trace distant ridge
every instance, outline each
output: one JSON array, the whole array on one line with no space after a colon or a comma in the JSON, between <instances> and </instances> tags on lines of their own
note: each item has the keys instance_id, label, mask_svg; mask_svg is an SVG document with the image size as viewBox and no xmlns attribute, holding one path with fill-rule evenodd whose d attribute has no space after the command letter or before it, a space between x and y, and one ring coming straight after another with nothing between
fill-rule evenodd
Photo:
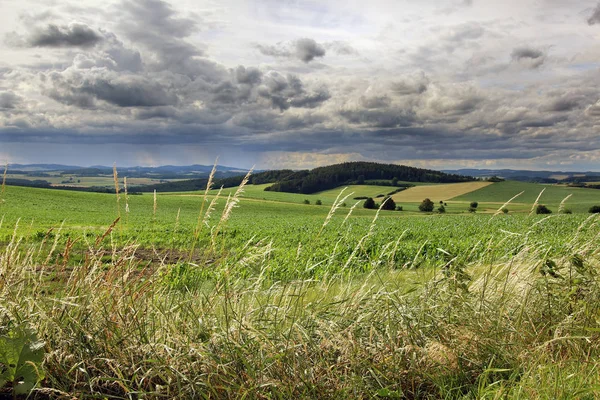
<instances>
[{"instance_id":1,"label":"distant ridge","mask_svg":"<svg viewBox=\"0 0 600 400\"><path fill-rule=\"evenodd\" d=\"M510 180L543 183L563 183L591 180L595 179L600 179L600 172L596 172L588 171L584 172L578 171L547 171L504 169L459 169L457 170L443 170L443 172L462 175L484 178L495 176Z\"/></svg>"},{"instance_id":2,"label":"distant ridge","mask_svg":"<svg viewBox=\"0 0 600 400\"><path fill-rule=\"evenodd\" d=\"M284 192L309 194L331 189L341 186L355 184L362 184L374 180L389 181L393 180L408 182L449 183L475 181L473 177L455 174L450 174L438 171L400 165L369 162L349 162L316 168L311 170L298 171L277 182L264 190Z\"/></svg>"}]
</instances>

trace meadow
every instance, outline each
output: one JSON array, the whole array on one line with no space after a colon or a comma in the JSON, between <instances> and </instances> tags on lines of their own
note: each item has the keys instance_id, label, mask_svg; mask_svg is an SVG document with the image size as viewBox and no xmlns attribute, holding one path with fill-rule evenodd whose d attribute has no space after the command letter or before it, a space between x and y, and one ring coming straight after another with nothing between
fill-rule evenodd
<instances>
[{"instance_id":1,"label":"meadow","mask_svg":"<svg viewBox=\"0 0 600 400\"><path fill-rule=\"evenodd\" d=\"M268 192L260 185L197 193L124 196L5 186L0 203L0 395L40 398L460 398L599 398L600 262L598 218L586 211L598 198L596 191L501 181L448 200L447 214L417 212L418 202L402 204L408 212L365 210L353 197L387 194L391 187L358 186L310 195ZM556 210L547 217L529 213L544 186L540 200ZM572 208L573 215L555 212L567 195L573 194L562 206ZM422 192L436 201L446 193L431 185L433 192ZM470 201L481 202L476 214L466 211ZM505 204L512 196L524 191L513 203ZM504 204L511 211L495 213Z\"/></svg>"}]
</instances>

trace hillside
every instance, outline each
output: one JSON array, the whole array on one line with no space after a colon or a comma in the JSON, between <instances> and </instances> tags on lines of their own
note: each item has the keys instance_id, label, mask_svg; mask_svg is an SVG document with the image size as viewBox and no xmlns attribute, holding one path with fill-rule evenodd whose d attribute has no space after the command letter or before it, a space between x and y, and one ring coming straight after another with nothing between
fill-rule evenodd
<instances>
[{"instance_id":1,"label":"hillside","mask_svg":"<svg viewBox=\"0 0 600 400\"><path fill-rule=\"evenodd\" d=\"M370 162L349 162L334 165L295 172L264 190L284 192L309 194L331 189L344 185L363 184L373 181L393 181L443 183L473 182L475 179L471 177L445 173L437 171L393 164L382 164Z\"/></svg>"}]
</instances>

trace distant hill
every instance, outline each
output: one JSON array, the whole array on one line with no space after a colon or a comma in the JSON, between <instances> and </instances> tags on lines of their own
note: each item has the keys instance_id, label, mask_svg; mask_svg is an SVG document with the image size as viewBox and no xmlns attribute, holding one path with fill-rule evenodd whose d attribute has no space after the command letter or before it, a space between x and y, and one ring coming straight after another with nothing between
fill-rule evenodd
<instances>
[{"instance_id":1,"label":"distant hill","mask_svg":"<svg viewBox=\"0 0 600 400\"><path fill-rule=\"evenodd\" d=\"M502 169L460 169L456 170L443 170L443 172L481 178L486 178L495 176L510 180L539 183L567 183L593 181L600 181L600 172L562 171L546 171L524 170Z\"/></svg>"},{"instance_id":2,"label":"distant hill","mask_svg":"<svg viewBox=\"0 0 600 400\"><path fill-rule=\"evenodd\" d=\"M298 171L278 181L264 190L284 192L309 194L331 189L344 185L357 184L367 184L371 181L392 181L442 183L466 182L476 180L472 177L455 174L450 174L438 171L399 165L368 162L349 162L308 170Z\"/></svg>"},{"instance_id":3,"label":"distant hill","mask_svg":"<svg viewBox=\"0 0 600 400\"><path fill-rule=\"evenodd\" d=\"M88 167L56 164L9 164L8 169L9 174L18 174L27 179L35 179L47 177L51 175L58 176L95 177L112 176L113 172L113 166L108 166L96 165ZM208 177L213 167L212 165L196 165L180 166L169 165L154 167L143 167L139 166L131 167L121 167L117 166L119 176L126 176L129 178L143 178L169 180L172 179L191 179ZM242 168L218 165L215 176L222 178L237 176L245 174L248 170ZM1 166L0 174L5 169Z\"/></svg>"},{"instance_id":4,"label":"distant hill","mask_svg":"<svg viewBox=\"0 0 600 400\"><path fill-rule=\"evenodd\" d=\"M207 178L195 179L178 181L139 186L129 188L133 192L152 192L155 190L158 192L179 192L204 190L208 182ZM261 172L251 175L249 184L262 184L269 183L284 179L295 172L291 170L274 170ZM247 172L242 173L244 174L228 177L216 178L213 183L213 188L218 188L222 187L226 188L239 186Z\"/></svg>"}]
</instances>

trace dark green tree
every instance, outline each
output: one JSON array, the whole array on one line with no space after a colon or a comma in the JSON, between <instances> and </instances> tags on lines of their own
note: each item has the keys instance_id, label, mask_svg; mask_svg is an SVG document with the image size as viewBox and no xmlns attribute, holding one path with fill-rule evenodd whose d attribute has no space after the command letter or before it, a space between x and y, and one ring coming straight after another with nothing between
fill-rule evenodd
<instances>
[{"instance_id":1,"label":"dark green tree","mask_svg":"<svg viewBox=\"0 0 600 400\"><path fill-rule=\"evenodd\" d=\"M552 212L551 210L547 208L547 206L540 204L536 207L536 214L551 214Z\"/></svg>"},{"instance_id":2,"label":"dark green tree","mask_svg":"<svg viewBox=\"0 0 600 400\"><path fill-rule=\"evenodd\" d=\"M600 213L600 205L595 205L591 207L590 206L589 213Z\"/></svg>"},{"instance_id":3,"label":"dark green tree","mask_svg":"<svg viewBox=\"0 0 600 400\"><path fill-rule=\"evenodd\" d=\"M384 210L388 210L393 211L396 209L396 205L394 201L391 197L386 197L383 202L382 205L382 209Z\"/></svg>"},{"instance_id":4,"label":"dark green tree","mask_svg":"<svg viewBox=\"0 0 600 400\"><path fill-rule=\"evenodd\" d=\"M434 203L428 198L425 198L419 206L419 210L423 212L429 212L433 211L434 207Z\"/></svg>"},{"instance_id":5,"label":"dark green tree","mask_svg":"<svg viewBox=\"0 0 600 400\"><path fill-rule=\"evenodd\" d=\"M374 198L368 197L365 202L364 201L363 207L367 209L374 209L375 207L375 203L373 199Z\"/></svg>"}]
</instances>

